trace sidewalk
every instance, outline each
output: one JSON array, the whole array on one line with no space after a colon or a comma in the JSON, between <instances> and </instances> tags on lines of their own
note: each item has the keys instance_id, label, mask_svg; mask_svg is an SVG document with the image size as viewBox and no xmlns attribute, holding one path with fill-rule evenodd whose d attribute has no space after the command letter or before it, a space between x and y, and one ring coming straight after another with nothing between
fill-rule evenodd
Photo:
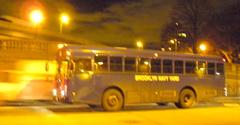
<instances>
[{"instance_id":1,"label":"sidewalk","mask_svg":"<svg viewBox=\"0 0 240 125\"><path fill-rule=\"evenodd\" d=\"M215 98L212 100L213 102L222 103L236 103L240 104L240 96L231 97L227 96L229 97L219 97Z\"/></svg>"},{"instance_id":2,"label":"sidewalk","mask_svg":"<svg viewBox=\"0 0 240 125\"><path fill-rule=\"evenodd\" d=\"M53 105L58 105L62 103L58 103L51 100L16 100L14 101L0 101L0 106L38 106Z\"/></svg>"},{"instance_id":3,"label":"sidewalk","mask_svg":"<svg viewBox=\"0 0 240 125\"><path fill-rule=\"evenodd\" d=\"M66 104L58 102L55 102L51 100L18 100L14 101L0 101L0 107L9 106L40 106L57 107L72 107L81 105L81 106L86 104L79 103L71 104ZM199 103L199 105L211 105L213 106L218 105L222 106L220 105L239 105L240 107L240 96L236 97L219 97L209 100L208 101Z\"/></svg>"}]
</instances>

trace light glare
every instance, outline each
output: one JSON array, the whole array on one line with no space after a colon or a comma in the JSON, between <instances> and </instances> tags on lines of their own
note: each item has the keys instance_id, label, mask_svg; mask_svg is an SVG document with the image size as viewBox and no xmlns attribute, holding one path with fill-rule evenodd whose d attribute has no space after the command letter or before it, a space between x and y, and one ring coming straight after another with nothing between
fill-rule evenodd
<instances>
[{"instance_id":1,"label":"light glare","mask_svg":"<svg viewBox=\"0 0 240 125\"><path fill-rule=\"evenodd\" d=\"M70 19L68 15L66 14L62 14L60 17L60 19L61 23L65 24L69 24Z\"/></svg>"},{"instance_id":2,"label":"light glare","mask_svg":"<svg viewBox=\"0 0 240 125\"><path fill-rule=\"evenodd\" d=\"M35 24L36 26L36 24L40 24L44 19L44 18L43 14L41 10L33 10L30 14L30 18L31 22Z\"/></svg>"},{"instance_id":3,"label":"light glare","mask_svg":"<svg viewBox=\"0 0 240 125\"><path fill-rule=\"evenodd\" d=\"M136 44L138 48L143 48L143 43L141 41L137 41L137 43Z\"/></svg>"},{"instance_id":4,"label":"light glare","mask_svg":"<svg viewBox=\"0 0 240 125\"><path fill-rule=\"evenodd\" d=\"M206 51L207 48L205 44L201 44L199 47L201 51Z\"/></svg>"}]
</instances>

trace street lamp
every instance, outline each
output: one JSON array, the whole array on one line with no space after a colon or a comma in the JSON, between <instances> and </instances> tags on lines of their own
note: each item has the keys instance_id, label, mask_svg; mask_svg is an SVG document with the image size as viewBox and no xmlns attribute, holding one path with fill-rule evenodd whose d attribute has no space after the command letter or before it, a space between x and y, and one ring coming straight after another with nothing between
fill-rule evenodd
<instances>
[{"instance_id":1,"label":"street lamp","mask_svg":"<svg viewBox=\"0 0 240 125\"><path fill-rule=\"evenodd\" d=\"M63 26L65 23L65 25L69 24L70 19L68 15L64 13L63 12L60 16L60 32L61 34L63 30Z\"/></svg>"},{"instance_id":2,"label":"street lamp","mask_svg":"<svg viewBox=\"0 0 240 125\"><path fill-rule=\"evenodd\" d=\"M200 44L199 47L200 51L205 52L207 50L207 46L204 44Z\"/></svg>"},{"instance_id":3,"label":"street lamp","mask_svg":"<svg viewBox=\"0 0 240 125\"><path fill-rule=\"evenodd\" d=\"M35 37L37 40L38 30L38 25L43 22L44 18L43 14L41 10L35 10L31 11L29 16L30 20L34 25L35 29Z\"/></svg>"},{"instance_id":4,"label":"street lamp","mask_svg":"<svg viewBox=\"0 0 240 125\"><path fill-rule=\"evenodd\" d=\"M185 33L178 33L178 36L184 38L188 37L187 36L187 34Z\"/></svg>"},{"instance_id":5,"label":"street lamp","mask_svg":"<svg viewBox=\"0 0 240 125\"><path fill-rule=\"evenodd\" d=\"M141 41L137 41L137 43L136 44L138 49L143 49L143 43Z\"/></svg>"},{"instance_id":6,"label":"street lamp","mask_svg":"<svg viewBox=\"0 0 240 125\"><path fill-rule=\"evenodd\" d=\"M43 14L41 10L33 10L30 14L30 21L36 26L40 24L41 23L43 23L41 22L45 19L44 18Z\"/></svg>"},{"instance_id":7,"label":"street lamp","mask_svg":"<svg viewBox=\"0 0 240 125\"><path fill-rule=\"evenodd\" d=\"M175 40L171 39L169 42L172 44L175 44Z\"/></svg>"},{"instance_id":8,"label":"street lamp","mask_svg":"<svg viewBox=\"0 0 240 125\"><path fill-rule=\"evenodd\" d=\"M180 42L176 39L171 39L169 42L175 46L175 50L177 53L178 49L178 42Z\"/></svg>"}]
</instances>

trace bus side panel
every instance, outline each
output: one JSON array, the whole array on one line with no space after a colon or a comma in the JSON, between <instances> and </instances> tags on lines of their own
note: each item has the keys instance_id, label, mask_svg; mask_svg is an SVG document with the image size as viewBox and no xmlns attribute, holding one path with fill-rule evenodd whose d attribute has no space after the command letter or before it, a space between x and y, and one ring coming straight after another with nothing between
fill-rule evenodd
<instances>
[{"instance_id":1,"label":"bus side panel","mask_svg":"<svg viewBox=\"0 0 240 125\"><path fill-rule=\"evenodd\" d=\"M71 91L76 94L72 97L75 102L81 102L91 104L95 104L100 105L101 103L102 96L105 90L112 87L116 87L120 89L123 93L124 98L126 104L131 103L137 103L141 102L139 91L139 84L136 84L135 80L134 79L134 75L125 74L119 73L120 74L108 73L96 73L88 80L83 80L79 78L79 74L74 76L73 80L72 78L73 84L72 89Z\"/></svg>"},{"instance_id":2,"label":"bus side panel","mask_svg":"<svg viewBox=\"0 0 240 125\"><path fill-rule=\"evenodd\" d=\"M116 87L120 89L123 93L125 99L125 104L138 103L161 102L177 102L181 91L185 87L189 87L193 88L196 93L198 101L206 100L212 97L217 97L215 96L223 95L224 82L224 78L220 77L212 76L199 77L195 75L180 75L179 78L180 78L178 82L163 82L157 81L159 82L149 81L136 81L135 74L127 73L95 73L90 80L80 80L79 78L75 79L75 86L73 90L77 93L74 98L78 101L85 102L91 104L101 104L102 95L106 89L112 87Z\"/></svg>"},{"instance_id":3,"label":"bus side panel","mask_svg":"<svg viewBox=\"0 0 240 125\"><path fill-rule=\"evenodd\" d=\"M177 84L178 95L178 97L181 91L184 87L189 87L193 88L196 93L198 102L199 101L203 101L211 99L212 97L223 96L224 84L224 78L222 77L209 76L199 77L195 75L196 76L190 75L185 75L182 77L180 77L180 82L178 86Z\"/></svg>"},{"instance_id":4,"label":"bus side panel","mask_svg":"<svg viewBox=\"0 0 240 125\"><path fill-rule=\"evenodd\" d=\"M112 87L116 87L120 89L123 93L124 98L125 100L125 104L136 103L142 102L141 101L141 100L139 92L139 85L141 84L137 84L134 79L134 75L133 74L123 73L100 73L96 75L96 79L97 79L95 82L95 90L101 90L99 91L98 91L98 95L102 95L105 89Z\"/></svg>"},{"instance_id":5,"label":"bus side panel","mask_svg":"<svg viewBox=\"0 0 240 125\"><path fill-rule=\"evenodd\" d=\"M74 75L71 80L71 87L69 87L69 91L71 95L72 93L72 98L73 102L81 102L89 104L100 104L100 97L99 93L103 92L101 91L103 90L95 89L95 83L96 77L87 73L77 73L79 74L74 74Z\"/></svg>"},{"instance_id":6,"label":"bus side panel","mask_svg":"<svg viewBox=\"0 0 240 125\"><path fill-rule=\"evenodd\" d=\"M106 88L113 87L117 87L122 90L125 98L125 103L127 104L140 103L145 103L166 102L173 102L177 101L178 97L177 95L183 85L178 87L178 85L182 85L180 83L172 82L166 82L162 81L162 82L157 81L145 80L139 80L139 81L135 79L135 74L127 73L98 73L100 74L96 75L97 79L95 84L96 86L95 90L101 90L99 94L101 95ZM148 76L150 75L145 75Z\"/></svg>"}]
</instances>

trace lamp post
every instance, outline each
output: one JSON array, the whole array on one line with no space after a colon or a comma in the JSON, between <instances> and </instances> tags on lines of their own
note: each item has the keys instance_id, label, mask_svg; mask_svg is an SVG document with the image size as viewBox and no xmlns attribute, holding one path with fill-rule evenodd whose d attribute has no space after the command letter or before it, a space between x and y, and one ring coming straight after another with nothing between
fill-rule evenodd
<instances>
[{"instance_id":1,"label":"lamp post","mask_svg":"<svg viewBox=\"0 0 240 125\"><path fill-rule=\"evenodd\" d=\"M141 42L140 40L136 42L136 44L138 49L141 50L143 49L143 45L142 40Z\"/></svg>"},{"instance_id":2,"label":"lamp post","mask_svg":"<svg viewBox=\"0 0 240 125\"><path fill-rule=\"evenodd\" d=\"M34 10L32 11L31 12L29 17L31 22L33 23L36 30L35 34L37 39L37 29L39 25L43 22L44 18L43 14L41 10Z\"/></svg>"},{"instance_id":3,"label":"lamp post","mask_svg":"<svg viewBox=\"0 0 240 125\"><path fill-rule=\"evenodd\" d=\"M65 25L69 24L70 19L68 15L64 13L63 12L60 16L60 33L64 32L63 31L63 26L65 23Z\"/></svg>"}]
</instances>

